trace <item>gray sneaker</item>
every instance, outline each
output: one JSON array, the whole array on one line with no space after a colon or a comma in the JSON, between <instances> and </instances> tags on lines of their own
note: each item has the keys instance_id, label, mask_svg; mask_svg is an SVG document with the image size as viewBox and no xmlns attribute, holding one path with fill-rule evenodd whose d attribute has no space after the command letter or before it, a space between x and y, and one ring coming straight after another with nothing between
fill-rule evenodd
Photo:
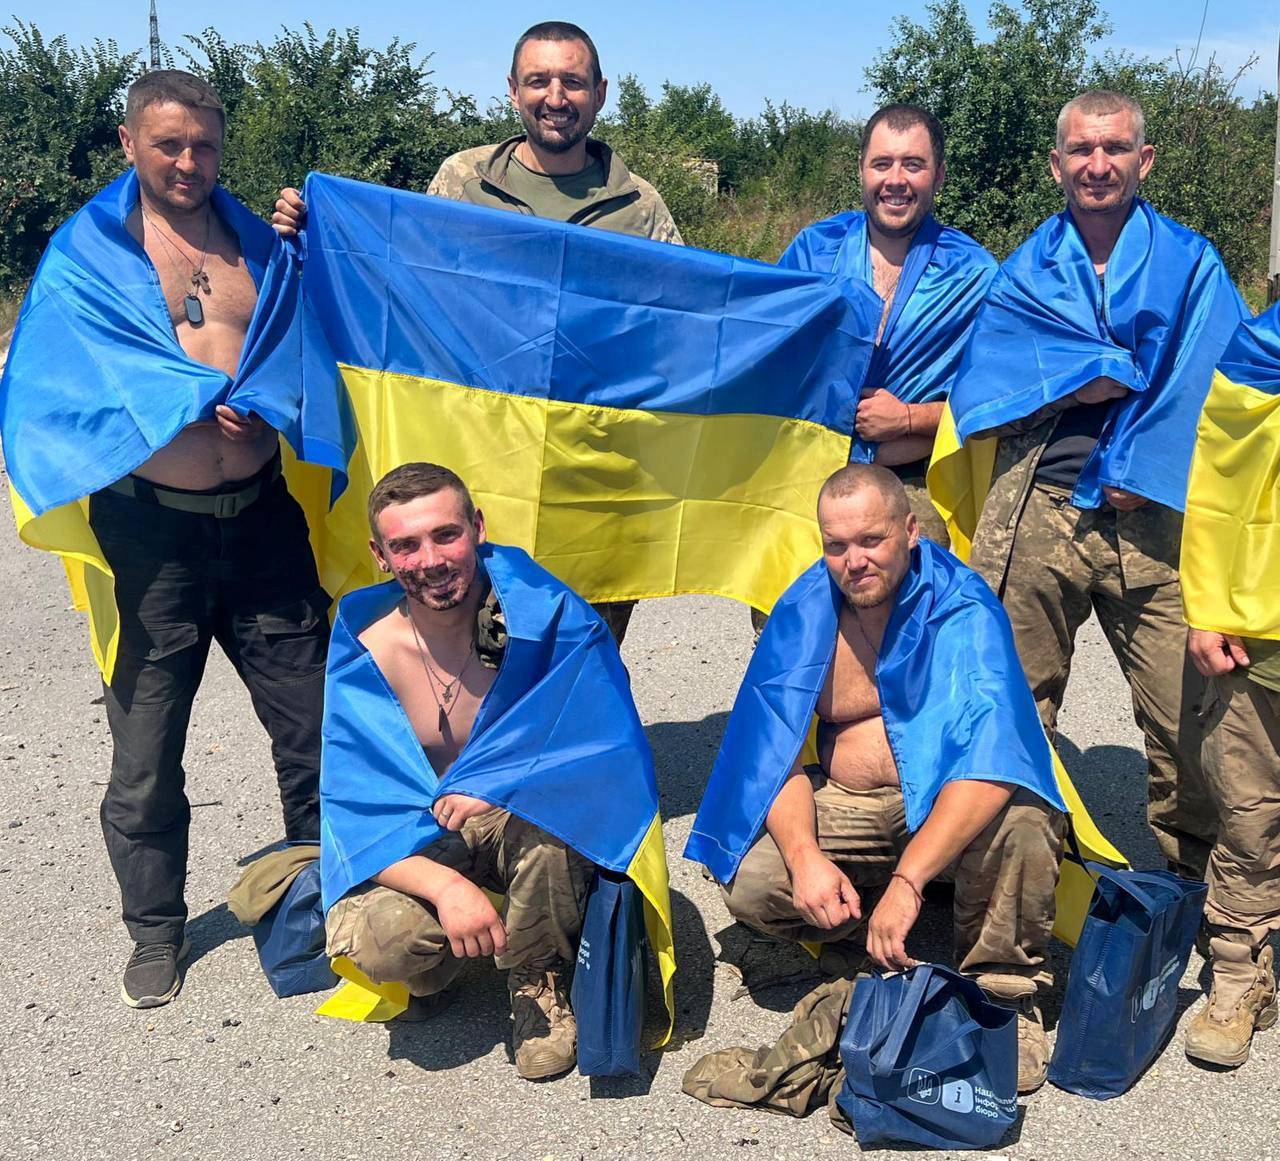
<instances>
[{"instance_id":1,"label":"gray sneaker","mask_svg":"<svg viewBox=\"0 0 1280 1161\"><path fill-rule=\"evenodd\" d=\"M162 1006L175 998L182 985L181 962L189 952L189 942L184 938L181 946L170 942L150 943L137 943L124 971L121 987L121 998L130 1007L144 1009Z\"/></svg>"}]
</instances>

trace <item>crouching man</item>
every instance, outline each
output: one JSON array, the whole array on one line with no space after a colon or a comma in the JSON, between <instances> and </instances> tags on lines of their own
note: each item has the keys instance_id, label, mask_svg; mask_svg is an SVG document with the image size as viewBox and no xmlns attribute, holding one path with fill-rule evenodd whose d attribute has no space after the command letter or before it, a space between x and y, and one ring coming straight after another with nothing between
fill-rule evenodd
<instances>
[{"instance_id":1,"label":"crouching man","mask_svg":"<svg viewBox=\"0 0 1280 1161\"><path fill-rule=\"evenodd\" d=\"M905 943L919 914L925 885L948 867L955 873L955 944L959 968L1019 1013L1019 1092L1043 1084L1049 1058L1038 999L1052 982L1046 951L1052 928L1065 808L1054 779L1051 756L999 602L980 578L920 534L902 483L883 466L851 464L827 479L817 503L824 557L798 579L775 607L748 669L685 853L715 873L732 916L757 930L787 940L838 944L864 940L870 957L891 971L914 965ZM806 764L801 750L817 714L817 763Z\"/></svg>"},{"instance_id":2,"label":"crouching man","mask_svg":"<svg viewBox=\"0 0 1280 1161\"><path fill-rule=\"evenodd\" d=\"M347 957L375 982L404 981L419 1013L449 985L467 958L490 957L509 974L515 1067L527 1079L551 1078L573 1067L578 1028L569 1004L567 974L575 958L593 863L625 872L657 816L657 798L651 758L615 645L596 613L520 550L487 543L484 519L461 479L444 467L413 462L393 470L375 486L368 502L372 553L392 581L352 593L341 602L328 664L321 785L322 875L329 955ZM485 891L505 897L498 909Z\"/></svg>"}]
</instances>

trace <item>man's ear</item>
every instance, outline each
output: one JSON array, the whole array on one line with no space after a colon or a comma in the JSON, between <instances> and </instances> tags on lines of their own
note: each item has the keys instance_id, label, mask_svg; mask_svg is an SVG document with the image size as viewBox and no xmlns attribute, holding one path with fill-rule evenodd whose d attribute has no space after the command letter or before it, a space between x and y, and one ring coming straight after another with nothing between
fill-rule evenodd
<instances>
[{"instance_id":1,"label":"man's ear","mask_svg":"<svg viewBox=\"0 0 1280 1161\"><path fill-rule=\"evenodd\" d=\"M1151 169L1155 159L1155 152L1154 147L1149 144L1144 144L1139 151L1140 162L1139 175L1139 180L1145 180Z\"/></svg>"},{"instance_id":2,"label":"man's ear","mask_svg":"<svg viewBox=\"0 0 1280 1161\"><path fill-rule=\"evenodd\" d=\"M482 509L476 508L473 522L476 535L476 543L481 544L485 543L487 539L487 533L485 521Z\"/></svg>"},{"instance_id":3,"label":"man's ear","mask_svg":"<svg viewBox=\"0 0 1280 1161\"><path fill-rule=\"evenodd\" d=\"M118 135L121 146L127 160L131 165L134 161L134 153L132 137L128 127L121 123L118 127Z\"/></svg>"},{"instance_id":4,"label":"man's ear","mask_svg":"<svg viewBox=\"0 0 1280 1161\"><path fill-rule=\"evenodd\" d=\"M919 523L914 512L909 512L906 518L906 528L908 536L908 547L913 550L918 546L920 536Z\"/></svg>"},{"instance_id":5,"label":"man's ear","mask_svg":"<svg viewBox=\"0 0 1280 1161\"><path fill-rule=\"evenodd\" d=\"M381 572L386 573L391 573L391 568L383 553L381 545L377 538L371 537L368 542L370 550Z\"/></svg>"}]
</instances>

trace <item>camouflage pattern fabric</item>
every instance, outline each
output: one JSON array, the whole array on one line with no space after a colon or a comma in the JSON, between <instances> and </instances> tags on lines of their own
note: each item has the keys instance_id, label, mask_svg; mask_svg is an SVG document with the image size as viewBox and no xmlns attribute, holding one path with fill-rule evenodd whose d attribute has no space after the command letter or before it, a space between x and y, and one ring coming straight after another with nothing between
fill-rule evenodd
<instances>
[{"instance_id":1,"label":"camouflage pattern fabric","mask_svg":"<svg viewBox=\"0 0 1280 1161\"><path fill-rule=\"evenodd\" d=\"M1254 959L1272 932L1280 930L1280 695L1254 682L1238 670L1212 680L1203 750L1203 764L1210 791L1218 809L1219 832L1210 856L1206 910L1215 962L1230 959L1230 948L1219 948L1219 942L1247 945Z\"/></svg>"},{"instance_id":2,"label":"camouflage pattern fabric","mask_svg":"<svg viewBox=\"0 0 1280 1161\"><path fill-rule=\"evenodd\" d=\"M1055 916L1054 898L1066 819L1026 789L1018 789L1007 805L963 852L955 864L954 937L958 967L984 986L998 986L1002 977L1030 980L1043 992L1053 984L1046 954ZM855 792L826 779L818 767L808 768L814 782L818 841L821 852L846 874L862 897L864 917L869 915L909 839L900 789L893 787ZM746 854L732 883L721 889L732 917L761 932L784 940L824 943L846 940L864 927L865 918L829 930L809 925L795 908L788 871L774 840L765 832Z\"/></svg>"},{"instance_id":3,"label":"camouflage pattern fabric","mask_svg":"<svg viewBox=\"0 0 1280 1161\"><path fill-rule=\"evenodd\" d=\"M716 1107L752 1108L801 1118L824 1104L831 1107L845 1077L840 1061L839 1040L856 980L847 978L825 981L801 1000L794 1009L792 1023L775 1044L752 1049L741 1047L729 1048L705 1055L683 1076L683 1092Z\"/></svg>"},{"instance_id":4,"label":"camouflage pattern fabric","mask_svg":"<svg viewBox=\"0 0 1280 1161\"><path fill-rule=\"evenodd\" d=\"M1066 489L1035 483L1015 520L1000 595L1010 619L1023 668L1051 739L1068 680L1076 632L1095 612L1131 690L1134 718L1144 735L1148 762L1148 819L1163 854L1172 868L1195 879L1203 876L1217 824L1200 761L1202 729L1199 719L1206 687L1188 658L1177 570L1181 522L1179 514L1152 502L1125 514L1106 506L1093 510L1075 508ZM987 546L975 541L975 562ZM987 504L1001 509L1003 498Z\"/></svg>"},{"instance_id":5,"label":"camouflage pattern fabric","mask_svg":"<svg viewBox=\"0 0 1280 1161\"><path fill-rule=\"evenodd\" d=\"M503 917L508 939L507 951L494 959L499 968L543 969L571 964L576 954L588 881L594 867L557 838L497 807L469 820L459 832L450 832L420 853L462 874L478 886L507 897ZM428 996L444 990L466 962L454 956L447 937L432 906L424 900L372 883L343 898L330 909L326 922L328 956L346 955L375 983L404 982L413 996Z\"/></svg>"},{"instance_id":6,"label":"camouflage pattern fabric","mask_svg":"<svg viewBox=\"0 0 1280 1161\"><path fill-rule=\"evenodd\" d=\"M649 182L630 172L620 158L606 144L588 138L588 153L602 165L605 179L603 189L570 218L573 223L674 244L683 244L678 228L659 193ZM534 211L513 191L505 175L516 147L525 139L521 134L498 144L461 151L446 159L427 189L429 194L485 207L530 214Z\"/></svg>"}]
</instances>

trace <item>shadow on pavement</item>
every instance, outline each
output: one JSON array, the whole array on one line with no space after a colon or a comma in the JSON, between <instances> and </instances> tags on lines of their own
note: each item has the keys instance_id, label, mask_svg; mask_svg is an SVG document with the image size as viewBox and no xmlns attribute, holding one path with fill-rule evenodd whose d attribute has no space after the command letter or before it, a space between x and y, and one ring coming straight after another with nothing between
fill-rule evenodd
<instances>
[{"instance_id":1,"label":"shadow on pavement","mask_svg":"<svg viewBox=\"0 0 1280 1161\"><path fill-rule=\"evenodd\" d=\"M1141 750L1125 746L1099 745L1082 752L1065 734L1059 733L1056 742L1057 751L1072 780L1099 829L1137 868L1164 867L1164 862L1147 822L1147 761Z\"/></svg>"},{"instance_id":2,"label":"shadow on pavement","mask_svg":"<svg viewBox=\"0 0 1280 1161\"><path fill-rule=\"evenodd\" d=\"M728 718L727 712L717 712L699 721L675 722L658 722L647 727L646 732L654 755L663 819L668 820L694 814L701 800Z\"/></svg>"},{"instance_id":3,"label":"shadow on pavement","mask_svg":"<svg viewBox=\"0 0 1280 1161\"><path fill-rule=\"evenodd\" d=\"M445 1071L488 1055L499 1045L511 1059L509 1004L505 974L494 969L491 962L470 961L450 990L452 998L434 1017L419 1023L389 1022L388 1058L408 1063L428 1072ZM713 956L705 925L694 904L679 892L671 891L678 969L674 984L678 1020L670 1044L677 1047L703 1035L711 1007ZM664 1053L647 1051L641 1057L641 1076L591 1078L591 1096L610 1099L647 1094L664 1061ZM644 1043L653 1043L665 1028L666 1020L656 965L650 964Z\"/></svg>"},{"instance_id":4,"label":"shadow on pavement","mask_svg":"<svg viewBox=\"0 0 1280 1161\"><path fill-rule=\"evenodd\" d=\"M225 901L187 922L185 933L190 945L190 951L186 963L187 969L213 951L230 941L248 936L250 932L230 913Z\"/></svg>"}]
</instances>

